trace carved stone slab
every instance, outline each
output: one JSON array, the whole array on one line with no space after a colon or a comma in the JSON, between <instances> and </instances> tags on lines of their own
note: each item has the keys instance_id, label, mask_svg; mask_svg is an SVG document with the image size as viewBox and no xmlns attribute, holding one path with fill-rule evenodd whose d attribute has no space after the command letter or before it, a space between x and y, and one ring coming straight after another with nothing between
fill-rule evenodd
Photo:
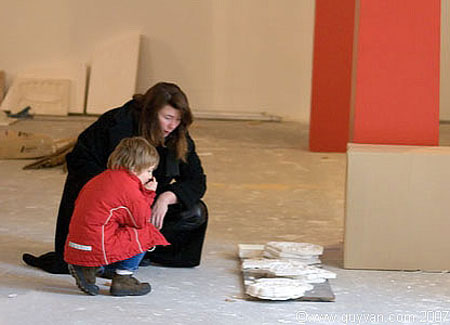
<instances>
[{"instance_id":1,"label":"carved stone slab","mask_svg":"<svg viewBox=\"0 0 450 325\"><path fill-rule=\"evenodd\" d=\"M58 79L21 78L20 77L15 79L6 96L1 106L1 110L8 110L12 113L16 113L22 110L27 106L31 107L30 114L57 115L67 115L68 111L70 91L70 80Z\"/></svg>"},{"instance_id":2,"label":"carved stone slab","mask_svg":"<svg viewBox=\"0 0 450 325\"><path fill-rule=\"evenodd\" d=\"M285 254L281 254L281 257L278 252L274 252L271 248L266 248L263 253L263 256L270 259L277 259L282 258L295 260L308 264L319 264L322 262L321 261L317 255L303 255Z\"/></svg>"},{"instance_id":3,"label":"carved stone slab","mask_svg":"<svg viewBox=\"0 0 450 325\"><path fill-rule=\"evenodd\" d=\"M309 243L285 242L271 241L273 242L268 242L265 246L265 250L269 250L273 254L277 255L280 257L284 257L288 258L300 256L314 256L314 255L318 256L323 254L323 248L322 246Z\"/></svg>"},{"instance_id":4,"label":"carved stone slab","mask_svg":"<svg viewBox=\"0 0 450 325\"><path fill-rule=\"evenodd\" d=\"M336 274L330 271L295 260L285 259L245 259L242 263L242 269L255 272L264 272L277 277L284 276L288 277L305 276L315 281L319 279L327 279L336 278Z\"/></svg>"}]
</instances>

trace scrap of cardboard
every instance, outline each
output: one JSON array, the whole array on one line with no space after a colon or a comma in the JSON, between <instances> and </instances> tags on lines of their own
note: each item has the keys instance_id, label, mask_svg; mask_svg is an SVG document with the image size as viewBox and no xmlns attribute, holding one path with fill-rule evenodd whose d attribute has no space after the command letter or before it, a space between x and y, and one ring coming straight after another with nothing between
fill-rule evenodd
<instances>
[{"instance_id":1,"label":"scrap of cardboard","mask_svg":"<svg viewBox=\"0 0 450 325\"><path fill-rule=\"evenodd\" d=\"M8 130L0 131L0 159L18 159L39 158L53 153L57 150L53 139L49 136L43 134L29 133L20 131Z\"/></svg>"}]
</instances>

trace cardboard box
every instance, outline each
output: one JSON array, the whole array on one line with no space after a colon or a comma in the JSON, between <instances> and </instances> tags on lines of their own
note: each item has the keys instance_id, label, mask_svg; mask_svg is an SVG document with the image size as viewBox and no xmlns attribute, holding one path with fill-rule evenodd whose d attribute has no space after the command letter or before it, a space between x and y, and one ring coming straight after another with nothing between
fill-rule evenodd
<instances>
[{"instance_id":1,"label":"cardboard box","mask_svg":"<svg viewBox=\"0 0 450 325\"><path fill-rule=\"evenodd\" d=\"M344 267L358 269L401 270L450 271L450 147L397 146L349 144L347 154L347 175L344 250Z\"/></svg>"}]
</instances>

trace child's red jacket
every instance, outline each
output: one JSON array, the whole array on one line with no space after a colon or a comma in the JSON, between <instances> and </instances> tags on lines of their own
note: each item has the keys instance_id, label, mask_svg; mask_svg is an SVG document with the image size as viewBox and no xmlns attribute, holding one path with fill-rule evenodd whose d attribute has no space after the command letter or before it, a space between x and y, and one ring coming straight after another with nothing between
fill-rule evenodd
<instances>
[{"instance_id":1,"label":"child's red jacket","mask_svg":"<svg viewBox=\"0 0 450 325\"><path fill-rule=\"evenodd\" d=\"M138 178L126 170L106 170L89 181L82 189L75 203L75 207L71 221L65 247L65 261L70 264L85 266L102 266L130 258L147 250L154 245L169 245L165 238L150 222L151 214L151 205L155 197L155 192L146 189Z\"/></svg>"}]
</instances>

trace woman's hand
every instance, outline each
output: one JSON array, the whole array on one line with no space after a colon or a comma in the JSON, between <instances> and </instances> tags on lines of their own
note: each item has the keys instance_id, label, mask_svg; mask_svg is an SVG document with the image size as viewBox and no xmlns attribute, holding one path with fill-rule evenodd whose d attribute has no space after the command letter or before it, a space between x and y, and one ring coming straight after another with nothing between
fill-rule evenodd
<instances>
[{"instance_id":1,"label":"woman's hand","mask_svg":"<svg viewBox=\"0 0 450 325\"><path fill-rule=\"evenodd\" d=\"M166 215L168 209L168 205L177 203L177 198L175 194L172 192L168 191L159 195L158 199L156 201L153 205L152 210L152 216L151 221L154 226L158 229L162 229L164 219Z\"/></svg>"}]
</instances>

